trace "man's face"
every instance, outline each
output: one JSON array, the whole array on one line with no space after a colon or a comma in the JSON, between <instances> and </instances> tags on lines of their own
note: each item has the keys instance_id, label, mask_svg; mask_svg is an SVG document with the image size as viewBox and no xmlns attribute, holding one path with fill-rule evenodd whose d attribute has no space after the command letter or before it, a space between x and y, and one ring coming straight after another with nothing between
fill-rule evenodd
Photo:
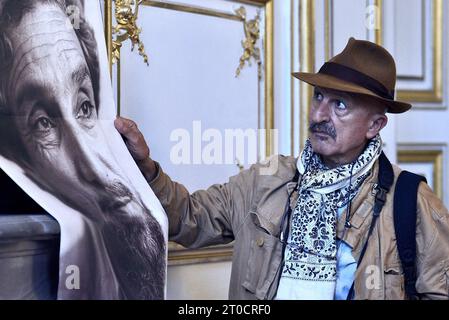
<instances>
[{"instance_id":1,"label":"man's face","mask_svg":"<svg viewBox=\"0 0 449 320\"><path fill-rule=\"evenodd\" d=\"M10 36L14 53L14 58L9 80L8 100L19 134L31 161L30 165L32 173L38 181L45 181L46 187L93 218L100 218L99 213L110 214L124 212L142 213L142 209L128 189L115 160L107 145L105 137L99 123L91 76L79 42L73 29L68 27L66 14L57 5L45 4L36 4L34 10L24 16L19 26L12 31Z\"/></svg>"},{"instance_id":2,"label":"man's face","mask_svg":"<svg viewBox=\"0 0 449 320\"><path fill-rule=\"evenodd\" d=\"M367 141L375 136L378 132L386 123L386 118L382 113L382 106L371 99L362 96L349 94L342 92L323 88L315 87L309 120L310 124L310 140L314 151L322 156L324 161L327 165L332 167L351 162L362 152ZM376 125L375 119L385 119L385 123L379 127Z\"/></svg>"}]
</instances>

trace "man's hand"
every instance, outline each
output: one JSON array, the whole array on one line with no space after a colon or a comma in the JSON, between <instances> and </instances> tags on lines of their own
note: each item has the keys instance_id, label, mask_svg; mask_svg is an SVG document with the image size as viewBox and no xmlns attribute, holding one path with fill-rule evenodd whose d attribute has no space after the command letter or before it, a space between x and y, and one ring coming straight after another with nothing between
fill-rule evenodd
<instances>
[{"instance_id":1,"label":"man's hand","mask_svg":"<svg viewBox=\"0 0 449 320\"><path fill-rule=\"evenodd\" d=\"M138 128L135 122L125 118L119 117L113 122L116 128L122 136L128 149L142 173L143 173L147 181L149 182L153 180L156 174L156 167L153 161L150 157L150 151L148 146L145 140L143 135Z\"/></svg>"}]
</instances>

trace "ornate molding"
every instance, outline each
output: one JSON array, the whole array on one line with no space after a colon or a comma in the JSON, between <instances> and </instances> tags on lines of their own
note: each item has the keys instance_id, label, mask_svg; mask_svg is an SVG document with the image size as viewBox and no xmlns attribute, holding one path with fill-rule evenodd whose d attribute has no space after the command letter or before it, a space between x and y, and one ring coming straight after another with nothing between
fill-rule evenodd
<instances>
[{"instance_id":1,"label":"ornate molding","mask_svg":"<svg viewBox=\"0 0 449 320\"><path fill-rule=\"evenodd\" d=\"M300 0L299 4L300 14L300 72L315 72L315 45L316 41L315 36L315 22L313 17L315 17L315 0ZM304 82L300 81L300 88L300 149L303 149L308 135L308 122L313 91L313 87Z\"/></svg>"},{"instance_id":2,"label":"ornate molding","mask_svg":"<svg viewBox=\"0 0 449 320\"><path fill-rule=\"evenodd\" d=\"M240 58L240 62L238 67L236 71L236 77L240 77L239 76L246 63L251 67L251 58L258 64L258 75L260 79L262 76L262 68L261 53L260 48L256 46L257 42L260 37L260 16L259 11L254 19L247 21L246 8L242 6L240 8L235 10L235 13L242 19L244 26L245 39L242 41L243 53Z\"/></svg>"},{"instance_id":3,"label":"ornate molding","mask_svg":"<svg viewBox=\"0 0 449 320\"><path fill-rule=\"evenodd\" d=\"M235 163L239 170L239 172L242 172L244 170L244 166L236 156Z\"/></svg>"},{"instance_id":4,"label":"ornate molding","mask_svg":"<svg viewBox=\"0 0 449 320\"><path fill-rule=\"evenodd\" d=\"M115 18L117 25L112 27L112 34L116 37L112 39L111 59L113 64L117 63L120 59L120 53L123 43L129 39L132 44L132 51L137 44L139 53L143 58L145 63L148 65L148 57L145 51L144 45L140 38L141 29L137 26L137 22L140 4L151 6L163 6L158 1L138 0L114 0ZM258 76L262 79L262 70L261 51L257 44L260 37L260 12L254 18L248 21L245 7L242 6L235 10L235 15L227 15L233 18L243 21L245 38L242 42L243 52L235 76L238 78L246 63L250 66L253 59L258 64ZM165 7L169 5L164 3Z\"/></svg>"},{"instance_id":5,"label":"ornate molding","mask_svg":"<svg viewBox=\"0 0 449 320\"><path fill-rule=\"evenodd\" d=\"M186 265L204 263L216 262L231 261L233 253L233 244L221 245L207 247L199 249L187 249L178 244L170 241L168 244L168 266L179 265Z\"/></svg>"},{"instance_id":6,"label":"ornate molding","mask_svg":"<svg viewBox=\"0 0 449 320\"><path fill-rule=\"evenodd\" d=\"M431 165L432 169L432 174L433 184L430 186L436 195L443 200L444 194L443 195L444 175L444 164L443 166L445 145L419 144L399 144L397 154L397 161L400 166L407 164L422 165ZM414 173L420 174L420 172L416 172Z\"/></svg>"},{"instance_id":7,"label":"ornate molding","mask_svg":"<svg viewBox=\"0 0 449 320\"><path fill-rule=\"evenodd\" d=\"M140 38L141 29L137 25L139 7L143 0L114 0L115 13L115 17L117 25L112 28L112 32L115 37L112 41L112 63L116 63L120 58L120 52L123 42L129 39L132 45L132 52L137 44L139 53L143 58L145 63L148 65L148 57L145 51L144 45Z\"/></svg>"}]
</instances>

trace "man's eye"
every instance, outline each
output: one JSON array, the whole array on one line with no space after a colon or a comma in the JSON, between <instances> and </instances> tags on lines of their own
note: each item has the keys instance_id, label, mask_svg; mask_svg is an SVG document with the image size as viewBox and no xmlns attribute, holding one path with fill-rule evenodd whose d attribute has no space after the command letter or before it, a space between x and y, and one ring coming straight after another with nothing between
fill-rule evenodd
<instances>
[{"instance_id":1,"label":"man's eye","mask_svg":"<svg viewBox=\"0 0 449 320\"><path fill-rule=\"evenodd\" d=\"M84 101L80 107L80 108L76 117L77 119L81 118L82 119L89 119L92 115L94 107L92 105L89 101Z\"/></svg>"},{"instance_id":2,"label":"man's eye","mask_svg":"<svg viewBox=\"0 0 449 320\"><path fill-rule=\"evenodd\" d=\"M346 110L347 108L346 104L342 101L336 101L336 108L339 110Z\"/></svg>"},{"instance_id":3,"label":"man's eye","mask_svg":"<svg viewBox=\"0 0 449 320\"><path fill-rule=\"evenodd\" d=\"M323 95L319 92L315 92L314 95L314 99L319 100L317 101L321 101L323 99Z\"/></svg>"},{"instance_id":4,"label":"man's eye","mask_svg":"<svg viewBox=\"0 0 449 320\"><path fill-rule=\"evenodd\" d=\"M44 117L41 117L37 119L35 123L34 128L36 131L44 133L55 127L54 125L48 118Z\"/></svg>"}]
</instances>

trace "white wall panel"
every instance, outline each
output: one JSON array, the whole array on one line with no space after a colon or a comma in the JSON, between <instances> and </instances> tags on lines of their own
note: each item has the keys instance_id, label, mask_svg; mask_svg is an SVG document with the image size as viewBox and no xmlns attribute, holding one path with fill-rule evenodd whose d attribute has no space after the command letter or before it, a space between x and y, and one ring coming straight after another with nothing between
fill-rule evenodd
<instances>
[{"instance_id":1,"label":"white wall panel","mask_svg":"<svg viewBox=\"0 0 449 320\"><path fill-rule=\"evenodd\" d=\"M201 154L208 142L199 140L207 129L218 130L217 134L221 135L222 155L216 158L225 162L224 139L226 129L257 129L259 125L259 86L257 65L253 63L251 67L246 67L239 78L235 78L235 72L243 51L241 42L244 38L243 22L228 19L152 7L141 7L139 22L143 30L142 37L150 58L150 67L144 66L139 56L130 53L126 47L122 49L122 114L137 121L150 144L153 158L161 163L164 169L174 179L183 183L192 191L220 182L225 182L229 176L239 173L236 164L221 164L205 165ZM170 136L178 129L186 130L190 136L190 149L189 164L174 164L169 153L179 140L171 141ZM201 130L195 130L200 124L194 125L194 121L201 121ZM238 159L247 165L249 159ZM254 9L248 11L248 16L252 17L251 12L256 13ZM207 2L210 8L216 9L210 5L218 2ZM204 8L205 1L200 1Z\"/></svg>"},{"instance_id":2,"label":"white wall panel","mask_svg":"<svg viewBox=\"0 0 449 320\"><path fill-rule=\"evenodd\" d=\"M292 88L291 84L292 60L292 54L291 50L292 44L292 36L291 19L292 19L290 1L274 1L274 14L277 20L274 36L274 58L275 62L274 81L275 86L274 91L274 102L276 107L275 126L279 131L279 137L278 141L279 147L279 153L284 154L291 154L291 106L291 102Z\"/></svg>"},{"instance_id":3,"label":"white wall panel","mask_svg":"<svg viewBox=\"0 0 449 320\"><path fill-rule=\"evenodd\" d=\"M368 39L367 18L367 1L363 0L332 0L332 27L331 32L332 36L331 57L341 52L346 45L349 38L353 37L360 40Z\"/></svg>"},{"instance_id":4,"label":"white wall panel","mask_svg":"<svg viewBox=\"0 0 449 320\"><path fill-rule=\"evenodd\" d=\"M167 295L167 299L172 300L226 300L228 296L229 283L231 271L231 262L220 262L218 263L211 263L182 266L172 266L168 268Z\"/></svg>"},{"instance_id":5,"label":"white wall panel","mask_svg":"<svg viewBox=\"0 0 449 320\"><path fill-rule=\"evenodd\" d=\"M425 36L423 28L425 11L424 0L394 0L394 14L396 21L394 26L395 42L395 51L394 55L397 62L397 73L399 77L416 78L420 78L424 77L425 67ZM405 16L404 11L407 13Z\"/></svg>"},{"instance_id":6,"label":"white wall panel","mask_svg":"<svg viewBox=\"0 0 449 320\"><path fill-rule=\"evenodd\" d=\"M433 84L433 66L434 58L433 54L434 44L434 14L433 10L435 1L414 0L412 1L399 0L394 2L394 11L388 14L393 15L395 20L393 28L385 28L385 33L394 33L395 37L395 51L394 56L397 61L398 85L398 90L420 90L431 89Z\"/></svg>"}]
</instances>

